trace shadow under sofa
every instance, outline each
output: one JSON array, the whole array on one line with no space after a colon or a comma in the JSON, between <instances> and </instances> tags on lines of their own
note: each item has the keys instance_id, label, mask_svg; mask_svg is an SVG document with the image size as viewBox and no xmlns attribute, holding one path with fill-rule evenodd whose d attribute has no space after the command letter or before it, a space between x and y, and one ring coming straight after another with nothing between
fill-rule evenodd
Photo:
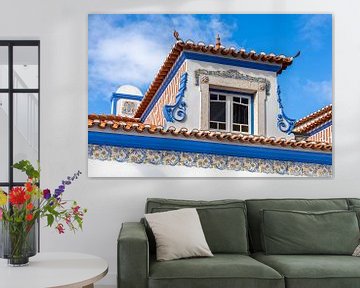
<instances>
[{"instance_id":1,"label":"shadow under sofa","mask_svg":"<svg viewBox=\"0 0 360 288\"><path fill-rule=\"evenodd\" d=\"M156 261L156 246L153 234L143 219L137 223L123 223L118 240L118 288L161 288L165 287L178 288L268 288L336 288L353 288L360 287L360 258L348 255L266 255L262 248L261 229L261 211L265 209L272 209L317 212L328 211L347 211L360 206L360 199L269 199L197 201L187 200L155 199L147 199L145 213L163 212L183 208L196 208L201 222L205 237L214 257L184 259L169 261Z\"/></svg>"}]
</instances>

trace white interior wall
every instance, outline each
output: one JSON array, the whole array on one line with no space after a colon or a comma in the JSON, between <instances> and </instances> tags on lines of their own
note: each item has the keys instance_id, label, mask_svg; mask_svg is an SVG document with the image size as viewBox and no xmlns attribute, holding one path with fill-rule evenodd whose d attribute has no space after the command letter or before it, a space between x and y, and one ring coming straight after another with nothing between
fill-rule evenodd
<instances>
[{"instance_id":1,"label":"white interior wall","mask_svg":"<svg viewBox=\"0 0 360 288\"><path fill-rule=\"evenodd\" d=\"M109 275L101 282L115 285L116 277L116 240L122 221L137 221L143 213L146 197L160 197L194 199L287 197L358 197L360 152L360 137L357 126L360 120L358 109L360 105L360 89L357 70L360 64L360 58L352 56L360 49L360 38L352 35L357 35L360 24L360 3L353 0L305 0L301 1L287 0L251 0L235 1L209 0L203 1L185 0L181 1L139 0L53 0L2 0L0 12L0 39L41 39L41 147L42 181L43 187L53 187L59 183L63 177L79 169L84 172L80 180L72 185L66 193L67 198L74 198L89 210L85 223L84 231L75 235L69 233L60 236L48 229L42 229L42 251L75 251L96 254L106 259L110 265ZM334 13L334 50L335 124L334 128L335 140L335 179L279 179L261 178L221 179L115 179L87 178L87 13L178 13L267 13L271 12L314 13Z\"/></svg>"}]
</instances>

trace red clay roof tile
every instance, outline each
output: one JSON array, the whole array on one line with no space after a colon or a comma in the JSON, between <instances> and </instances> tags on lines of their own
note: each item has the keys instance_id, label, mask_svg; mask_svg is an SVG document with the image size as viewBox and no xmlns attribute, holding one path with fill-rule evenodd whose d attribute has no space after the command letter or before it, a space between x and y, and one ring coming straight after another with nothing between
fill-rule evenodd
<instances>
[{"instance_id":1,"label":"red clay roof tile","mask_svg":"<svg viewBox=\"0 0 360 288\"><path fill-rule=\"evenodd\" d=\"M295 128L291 131L296 134L301 134L306 133L317 128L318 127L326 123L327 122L332 120L332 104L329 105L324 107L323 108L300 119L295 123Z\"/></svg>"},{"instance_id":2,"label":"red clay roof tile","mask_svg":"<svg viewBox=\"0 0 360 288\"><path fill-rule=\"evenodd\" d=\"M128 122L124 121L117 116L115 118L111 117L107 118L106 115L89 115L88 120L88 129L97 128L103 129L110 128L113 130L121 130L124 132L129 132L133 131L139 133L147 132L151 134L168 135L176 137L194 138L201 139L206 139L218 141L235 142L249 144L264 145L291 148L300 148L308 150L318 150L326 152L332 152L332 145L328 143L309 141L297 141L293 139L278 138L244 134L214 131L200 130L197 129L189 130L185 128L177 129L174 127L169 127L167 130L160 126L145 124L132 121Z\"/></svg>"},{"instance_id":3,"label":"red clay roof tile","mask_svg":"<svg viewBox=\"0 0 360 288\"><path fill-rule=\"evenodd\" d=\"M171 50L144 96L143 100L138 107L135 113L135 118L140 118L161 85L182 51L187 50L204 53L209 53L225 56L243 59L247 59L250 57L249 61L258 61L271 63L275 63L282 66L278 72L278 75L289 66L292 64L294 57L287 57L283 55L267 54L263 52L259 53L255 51L246 52L245 49L236 50L234 47L226 48L220 45L217 49L213 44L207 45L202 42L196 44L192 41L189 40L185 42L180 39L178 39Z\"/></svg>"}]
</instances>

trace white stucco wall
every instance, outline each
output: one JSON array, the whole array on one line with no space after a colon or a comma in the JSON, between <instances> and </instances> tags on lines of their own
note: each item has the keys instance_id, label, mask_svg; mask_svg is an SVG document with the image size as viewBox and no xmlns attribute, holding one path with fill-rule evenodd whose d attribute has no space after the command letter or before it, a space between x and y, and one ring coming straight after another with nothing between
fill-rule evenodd
<instances>
[{"instance_id":1,"label":"white stucco wall","mask_svg":"<svg viewBox=\"0 0 360 288\"><path fill-rule=\"evenodd\" d=\"M140 101L138 101L127 99L120 99L117 101L116 108L116 114L121 116L132 117L136 110L139 105ZM125 102L129 102L134 104L134 113L132 114L128 114L122 113L122 109L125 103Z\"/></svg>"},{"instance_id":2,"label":"white stucco wall","mask_svg":"<svg viewBox=\"0 0 360 288\"><path fill-rule=\"evenodd\" d=\"M360 58L352 57L349 47L360 50L360 37L350 37L357 34L360 23L360 3L353 0L315 1L311 0L251 0L235 1L211 0L203 1L185 0L181 1L143 0L136 1L102 0L81 1L75 0L56 0L52 1L36 0L2 0L0 12L0 39L41 39L41 148L42 186L53 188L66 176L80 169L85 174L66 191L68 198L75 199L89 210L84 223L84 231L76 234L69 233L61 235L47 228L41 228L41 251L73 251L98 255L107 260L110 266L108 276L100 282L116 288L116 241L122 221L138 221L143 215L146 197L162 197L182 199L200 199L205 200L231 198L243 199L250 198L306 197L310 198L331 197L359 197L360 133L349 133L349 128L360 121L358 110L360 106L360 90L357 69L360 65ZM198 13L334 13L334 74L335 113L334 117L335 151L334 161L335 175L333 179L319 179L235 178L229 179L196 178L188 179L168 178L118 179L87 178L87 63L87 13Z\"/></svg>"}]
</instances>

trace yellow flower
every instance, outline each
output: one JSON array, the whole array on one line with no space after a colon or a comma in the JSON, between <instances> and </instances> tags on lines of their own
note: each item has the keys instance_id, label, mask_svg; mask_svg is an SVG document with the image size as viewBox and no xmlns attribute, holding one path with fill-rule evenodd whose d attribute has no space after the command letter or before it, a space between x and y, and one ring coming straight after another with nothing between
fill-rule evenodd
<instances>
[{"instance_id":1,"label":"yellow flower","mask_svg":"<svg viewBox=\"0 0 360 288\"><path fill-rule=\"evenodd\" d=\"M0 189L0 206L3 206L7 204L7 197L5 193Z\"/></svg>"}]
</instances>

